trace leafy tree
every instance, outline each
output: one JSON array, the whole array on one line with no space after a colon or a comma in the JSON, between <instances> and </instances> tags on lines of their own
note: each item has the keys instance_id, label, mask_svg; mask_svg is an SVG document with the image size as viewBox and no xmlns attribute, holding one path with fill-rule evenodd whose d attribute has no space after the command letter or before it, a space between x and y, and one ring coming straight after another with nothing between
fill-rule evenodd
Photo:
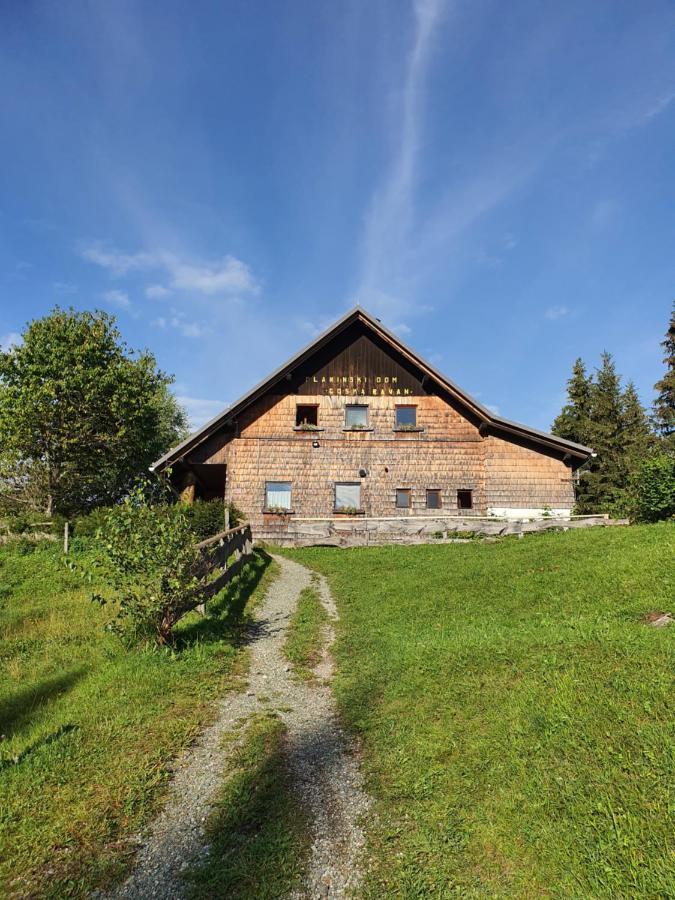
<instances>
[{"instance_id":1,"label":"leafy tree","mask_svg":"<svg viewBox=\"0 0 675 900\"><path fill-rule=\"evenodd\" d=\"M636 472L633 483L635 503L635 511L638 518L644 521L655 521L675 516L675 452L657 452L644 459Z\"/></svg>"},{"instance_id":2,"label":"leafy tree","mask_svg":"<svg viewBox=\"0 0 675 900\"><path fill-rule=\"evenodd\" d=\"M208 574L207 559L197 547L199 538L196 534L186 506L182 504L152 504L148 502L148 491L141 485L133 488L124 500L106 513L104 526L97 533L100 556L94 567L97 575L107 582L113 591L110 600L98 594L93 598L102 604L112 602L118 609L112 628L129 641L151 638L161 645L170 643L173 639L173 628L184 615L199 605Z\"/></svg>"},{"instance_id":3,"label":"leafy tree","mask_svg":"<svg viewBox=\"0 0 675 900\"><path fill-rule=\"evenodd\" d=\"M654 419L657 430L669 448L675 449L675 302L674 302L667 334L661 345L665 350L664 362L666 366L666 372L663 378L656 383L657 398L654 405Z\"/></svg>"},{"instance_id":4,"label":"leafy tree","mask_svg":"<svg viewBox=\"0 0 675 900\"><path fill-rule=\"evenodd\" d=\"M56 308L46 317L29 323L20 345L0 354L0 497L6 505L24 505L50 516L56 512L70 514L119 500L151 462L182 437L186 429L185 415L168 389L171 378L159 370L150 352L134 353L123 343L114 318L102 312L80 312Z\"/></svg>"},{"instance_id":5,"label":"leafy tree","mask_svg":"<svg viewBox=\"0 0 675 900\"><path fill-rule=\"evenodd\" d=\"M591 408L593 384L592 377L587 375L585 365L579 357L574 364L572 375L567 384L568 401L554 422L552 428L553 433L563 438L577 443L589 445L591 431Z\"/></svg>"}]
</instances>

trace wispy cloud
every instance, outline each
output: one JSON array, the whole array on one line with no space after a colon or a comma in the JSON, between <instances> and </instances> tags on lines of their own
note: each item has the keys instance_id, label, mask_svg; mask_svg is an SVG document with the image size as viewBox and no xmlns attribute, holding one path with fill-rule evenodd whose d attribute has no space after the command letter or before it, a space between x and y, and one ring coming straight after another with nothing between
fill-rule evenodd
<instances>
[{"instance_id":1,"label":"wispy cloud","mask_svg":"<svg viewBox=\"0 0 675 900\"><path fill-rule=\"evenodd\" d=\"M675 101L675 89L671 89L663 94L647 106L642 115L640 124L646 124L666 111L671 104Z\"/></svg>"},{"instance_id":2,"label":"wispy cloud","mask_svg":"<svg viewBox=\"0 0 675 900\"><path fill-rule=\"evenodd\" d=\"M225 403L221 401L194 397L183 395L179 395L176 399L187 411L191 429L197 429L214 417L226 407Z\"/></svg>"},{"instance_id":3,"label":"wispy cloud","mask_svg":"<svg viewBox=\"0 0 675 900\"><path fill-rule=\"evenodd\" d=\"M131 302L128 295L125 291L114 289L105 292L101 294L102 299L109 304L117 307L121 309L129 309L131 306Z\"/></svg>"},{"instance_id":4,"label":"wispy cloud","mask_svg":"<svg viewBox=\"0 0 675 900\"><path fill-rule=\"evenodd\" d=\"M174 310L170 316L160 316L151 321L152 326L163 330L171 328L176 330L185 337L190 338L197 338L202 337L209 333L209 329L202 323L186 319L182 313Z\"/></svg>"},{"instance_id":5,"label":"wispy cloud","mask_svg":"<svg viewBox=\"0 0 675 900\"><path fill-rule=\"evenodd\" d=\"M54 291L59 294L64 296L73 294L77 293L78 289L77 285L67 282L55 281L52 285Z\"/></svg>"},{"instance_id":6,"label":"wispy cloud","mask_svg":"<svg viewBox=\"0 0 675 900\"><path fill-rule=\"evenodd\" d=\"M22 342L22 338L20 334L16 332L10 332L0 336L0 351L7 352L14 346L19 346Z\"/></svg>"},{"instance_id":7,"label":"wispy cloud","mask_svg":"<svg viewBox=\"0 0 675 900\"><path fill-rule=\"evenodd\" d=\"M562 306L553 306L546 309L544 313L545 318L549 320L557 320L566 316L569 315L570 311L568 307L560 305Z\"/></svg>"},{"instance_id":8,"label":"wispy cloud","mask_svg":"<svg viewBox=\"0 0 675 900\"><path fill-rule=\"evenodd\" d=\"M367 219L364 247L364 266L358 298L374 309L396 315L400 314L402 305L408 312L409 304L395 297L385 289L392 278L392 262L399 259L406 249L413 217L414 201L420 145L425 82L433 45L434 33L446 8L445 0L417 0L414 4L415 24L415 36L407 64L403 86L397 148L384 184L374 197Z\"/></svg>"},{"instance_id":9,"label":"wispy cloud","mask_svg":"<svg viewBox=\"0 0 675 900\"><path fill-rule=\"evenodd\" d=\"M231 255L209 262L187 260L172 252L164 250L149 252L124 253L99 241L80 245L79 252L84 259L108 271L111 276L118 278L134 272L149 271L164 271L173 289L195 292L207 295L224 295L257 294L261 288L247 264ZM148 296L165 296L168 289L161 285L152 285L145 291Z\"/></svg>"},{"instance_id":10,"label":"wispy cloud","mask_svg":"<svg viewBox=\"0 0 675 900\"><path fill-rule=\"evenodd\" d=\"M146 287L144 292L146 297L150 299L162 299L171 294L171 291L167 288L158 284L153 284Z\"/></svg>"}]
</instances>

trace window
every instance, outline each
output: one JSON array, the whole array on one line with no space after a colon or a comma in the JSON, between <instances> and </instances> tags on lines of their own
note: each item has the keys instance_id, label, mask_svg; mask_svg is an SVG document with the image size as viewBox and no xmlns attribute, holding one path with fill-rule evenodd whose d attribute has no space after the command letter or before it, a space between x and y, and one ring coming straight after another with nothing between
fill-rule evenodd
<instances>
[{"instance_id":1,"label":"window","mask_svg":"<svg viewBox=\"0 0 675 900\"><path fill-rule=\"evenodd\" d=\"M457 509L472 509L473 505L472 490L464 489L457 490Z\"/></svg>"},{"instance_id":2,"label":"window","mask_svg":"<svg viewBox=\"0 0 675 900\"><path fill-rule=\"evenodd\" d=\"M417 423L416 414L417 410L417 406L397 406L395 424L397 428L404 427L416 427Z\"/></svg>"},{"instance_id":3,"label":"window","mask_svg":"<svg viewBox=\"0 0 675 900\"><path fill-rule=\"evenodd\" d=\"M347 405L345 408L345 428L368 428L368 406L364 405Z\"/></svg>"},{"instance_id":4,"label":"window","mask_svg":"<svg viewBox=\"0 0 675 900\"><path fill-rule=\"evenodd\" d=\"M265 509L280 509L291 510L291 482L276 482L266 482L265 491Z\"/></svg>"},{"instance_id":5,"label":"window","mask_svg":"<svg viewBox=\"0 0 675 900\"><path fill-rule=\"evenodd\" d=\"M335 483L335 510L346 509L361 509L360 493L361 487L360 483Z\"/></svg>"},{"instance_id":6,"label":"window","mask_svg":"<svg viewBox=\"0 0 675 900\"><path fill-rule=\"evenodd\" d=\"M411 490L406 488L400 488L396 490L396 508L410 508L411 504Z\"/></svg>"},{"instance_id":7,"label":"window","mask_svg":"<svg viewBox=\"0 0 675 900\"><path fill-rule=\"evenodd\" d=\"M306 425L318 427L318 405L302 405L298 404L296 407L296 427Z\"/></svg>"},{"instance_id":8,"label":"window","mask_svg":"<svg viewBox=\"0 0 675 900\"><path fill-rule=\"evenodd\" d=\"M442 492L438 489L427 489L426 494L426 506L430 509L440 509L442 506Z\"/></svg>"}]
</instances>

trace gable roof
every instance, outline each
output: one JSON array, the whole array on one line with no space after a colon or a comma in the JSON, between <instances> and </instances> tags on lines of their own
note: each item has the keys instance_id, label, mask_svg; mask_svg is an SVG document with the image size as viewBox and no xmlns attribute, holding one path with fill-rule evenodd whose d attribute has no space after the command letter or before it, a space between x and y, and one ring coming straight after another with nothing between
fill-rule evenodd
<instances>
[{"instance_id":1,"label":"gable roof","mask_svg":"<svg viewBox=\"0 0 675 900\"><path fill-rule=\"evenodd\" d=\"M352 324L360 322L380 337L474 414L481 422L499 432L505 432L547 447L562 450L584 462L593 452L591 448L530 427L495 414L423 359L364 309L360 306L356 306L266 378L175 447L170 450L150 467L152 471L160 471L177 461L217 431L221 426L234 418L309 358Z\"/></svg>"}]
</instances>

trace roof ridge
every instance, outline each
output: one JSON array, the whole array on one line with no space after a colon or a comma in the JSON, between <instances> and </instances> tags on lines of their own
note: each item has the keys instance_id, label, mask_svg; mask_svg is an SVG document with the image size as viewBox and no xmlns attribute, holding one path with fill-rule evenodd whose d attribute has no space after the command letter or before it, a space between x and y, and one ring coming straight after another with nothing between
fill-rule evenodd
<instances>
[{"instance_id":1,"label":"roof ridge","mask_svg":"<svg viewBox=\"0 0 675 900\"><path fill-rule=\"evenodd\" d=\"M364 307L357 303L326 329L248 392L225 408L182 442L167 452L150 467L151 471L161 470L206 438L238 410L251 403L283 377L295 366L337 335L353 319L360 316L369 327L378 332L398 350L408 356L415 365L424 370L443 388L472 410L487 424L562 449L566 448L578 456L589 456L593 453L592 449L560 437L505 418L494 413L425 360Z\"/></svg>"}]
</instances>

